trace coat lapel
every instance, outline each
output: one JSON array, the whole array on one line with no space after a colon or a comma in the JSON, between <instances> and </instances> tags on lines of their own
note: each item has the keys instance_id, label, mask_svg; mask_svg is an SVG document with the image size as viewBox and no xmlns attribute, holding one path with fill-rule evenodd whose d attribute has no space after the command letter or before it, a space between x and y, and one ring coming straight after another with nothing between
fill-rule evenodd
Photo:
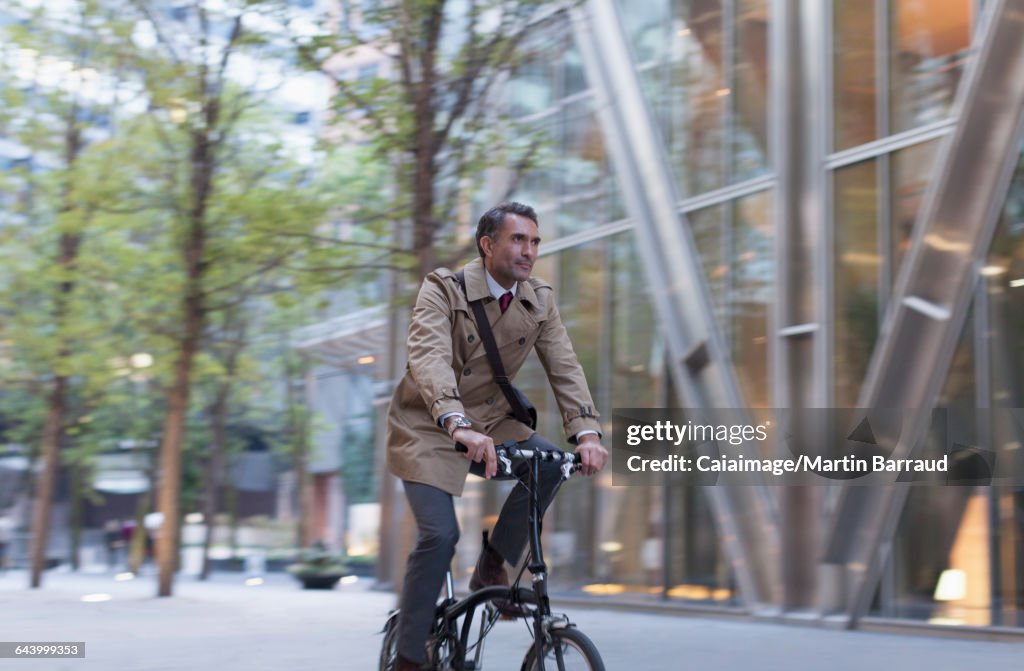
<instances>
[{"instance_id":1,"label":"coat lapel","mask_svg":"<svg viewBox=\"0 0 1024 671\"><path fill-rule=\"evenodd\" d=\"M499 349L510 338L518 338L522 335L521 331L536 328L538 323L532 312L537 306L536 294L529 282L518 282L515 298L506 312L502 315L498 301L492 295L488 286L482 259L478 258L464 266L467 302L482 299L484 309ZM466 360L485 355L482 340L478 337ZM469 314L475 325L475 316L470 307ZM479 337L479 327L476 333Z\"/></svg>"}]
</instances>

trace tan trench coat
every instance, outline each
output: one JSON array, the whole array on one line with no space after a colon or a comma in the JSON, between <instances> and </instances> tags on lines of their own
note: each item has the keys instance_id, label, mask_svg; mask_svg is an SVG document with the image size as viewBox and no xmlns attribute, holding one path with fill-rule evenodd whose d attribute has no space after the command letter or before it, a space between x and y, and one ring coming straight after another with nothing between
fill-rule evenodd
<instances>
[{"instance_id":1,"label":"tan trench coat","mask_svg":"<svg viewBox=\"0 0 1024 671\"><path fill-rule=\"evenodd\" d=\"M390 471L401 479L432 485L458 497L462 493L470 462L454 450L452 440L438 424L439 417L450 412L463 412L478 431L492 436L497 444L507 440L525 440L534 432L510 416L510 406L494 379L468 301L482 298L507 375L513 379L534 347L544 367L562 416L567 439L584 429L601 430L584 374L556 308L552 286L537 278L518 283L516 298L504 315L488 289L482 259L476 259L465 267L467 297L463 294L453 270L441 268L428 275L421 286L408 330L408 367L393 396L388 412L387 463Z\"/></svg>"}]
</instances>

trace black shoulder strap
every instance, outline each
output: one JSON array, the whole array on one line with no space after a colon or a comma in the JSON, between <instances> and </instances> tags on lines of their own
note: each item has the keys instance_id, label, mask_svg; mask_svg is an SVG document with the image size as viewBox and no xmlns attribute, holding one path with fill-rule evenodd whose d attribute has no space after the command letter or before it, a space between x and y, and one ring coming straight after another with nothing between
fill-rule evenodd
<instances>
[{"instance_id":1,"label":"black shoulder strap","mask_svg":"<svg viewBox=\"0 0 1024 671\"><path fill-rule=\"evenodd\" d=\"M481 300L468 301L474 314L476 324L485 348L495 381L510 404L514 417L525 424L530 424L530 414L516 393L506 373L498 351L491 327ZM465 280L465 271L461 270L455 274L463 293L468 297Z\"/></svg>"}]
</instances>

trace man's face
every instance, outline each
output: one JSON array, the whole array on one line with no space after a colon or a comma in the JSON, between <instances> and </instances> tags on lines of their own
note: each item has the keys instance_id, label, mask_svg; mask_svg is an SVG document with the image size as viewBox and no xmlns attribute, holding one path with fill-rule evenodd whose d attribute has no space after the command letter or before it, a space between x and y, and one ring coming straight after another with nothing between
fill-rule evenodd
<instances>
[{"instance_id":1,"label":"man's face","mask_svg":"<svg viewBox=\"0 0 1024 671\"><path fill-rule=\"evenodd\" d=\"M537 224L530 219L519 215L507 213L500 228L494 238L487 236L481 237L481 245L485 254L484 265L493 278L503 287L507 289L511 288L516 281L526 281L530 276L538 251L541 240Z\"/></svg>"}]
</instances>

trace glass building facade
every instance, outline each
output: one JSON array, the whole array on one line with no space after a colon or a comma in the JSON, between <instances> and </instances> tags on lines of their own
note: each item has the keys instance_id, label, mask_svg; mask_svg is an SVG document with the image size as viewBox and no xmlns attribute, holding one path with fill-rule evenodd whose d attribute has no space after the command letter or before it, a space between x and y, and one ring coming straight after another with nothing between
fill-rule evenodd
<instances>
[{"instance_id":1,"label":"glass building facade","mask_svg":"<svg viewBox=\"0 0 1024 671\"><path fill-rule=\"evenodd\" d=\"M817 235L805 262L823 271L814 298L820 312L817 407L853 408L862 401L871 364L924 203L944 155L940 149L957 127L956 99L989 3L973 0L831 0L799 17L804 61L817 67L825 91L805 99L808 134L820 137L817 155L805 162L820 214L809 218ZM655 126L671 178L678 221L693 241L712 312L746 408L785 407L786 370L779 359L782 245L780 153L791 150L775 133L783 106L773 70L790 29L778 12L802 4L757 0L661 0L637 3L622 1L584 5L614 4L648 116L630 120ZM630 209L610 146L615 127L602 120L602 107L622 91L602 91L578 39L582 29L559 18L533 36L536 46L509 82L508 104L518 122L551 138L549 161L524 178L514 198L537 205L545 240L536 274L554 283L566 323L610 434L613 407L684 407L657 301L638 232L647 223ZM666 478L660 487L612 487L610 475L569 481L550 512L545 529L554 585L566 592L580 591L606 599L752 610L766 600L744 597L710 490ZM1015 486L914 487L899 510L895 533L884 540L879 574L870 586L865 616L943 625L1024 627L1024 493ZM1012 179L987 255L975 273L962 333L936 404L948 408L1024 407L1024 166ZM457 562L467 576L476 557L475 518L495 515L503 495L473 483L462 504L463 537ZM562 426L539 363L533 362L516 380L541 411L541 432L558 437ZM781 589L772 600L784 610L841 611L825 594L843 581L821 570L808 597L792 609ZM767 487L771 506L786 525L785 488ZM999 442L1020 445L1020 427L992 426ZM817 491L823 529L836 493ZM754 552L738 561L752 565L765 559Z\"/></svg>"}]
</instances>

